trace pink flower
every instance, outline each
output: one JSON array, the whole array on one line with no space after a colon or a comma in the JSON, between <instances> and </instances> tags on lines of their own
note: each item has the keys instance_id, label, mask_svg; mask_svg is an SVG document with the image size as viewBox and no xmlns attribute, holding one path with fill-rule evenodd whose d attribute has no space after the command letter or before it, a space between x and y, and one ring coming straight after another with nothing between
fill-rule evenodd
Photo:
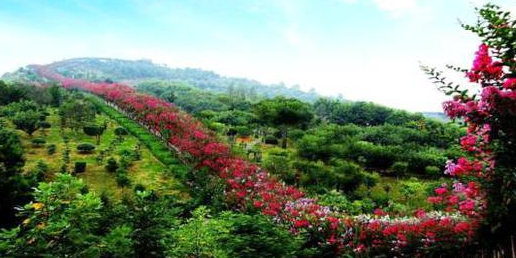
<instances>
[{"instance_id":1,"label":"pink flower","mask_svg":"<svg viewBox=\"0 0 516 258\"><path fill-rule=\"evenodd\" d=\"M509 78L504 82L503 87L507 89L515 89L516 87L516 78Z\"/></svg>"},{"instance_id":2,"label":"pink flower","mask_svg":"<svg viewBox=\"0 0 516 258\"><path fill-rule=\"evenodd\" d=\"M474 210L475 206L475 202L472 200L469 199L462 202L459 207L460 211L465 212L469 212L473 210Z\"/></svg>"},{"instance_id":3,"label":"pink flower","mask_svg":"<svg viewBox=\"0 0 516 258\"><path fill-rule=\"evenodd\" d=\"M443 187L439 187L441 188L437 188L434 190L437 195L441 196L447 193L447 189Z\"/></svg>"}]
</instances>

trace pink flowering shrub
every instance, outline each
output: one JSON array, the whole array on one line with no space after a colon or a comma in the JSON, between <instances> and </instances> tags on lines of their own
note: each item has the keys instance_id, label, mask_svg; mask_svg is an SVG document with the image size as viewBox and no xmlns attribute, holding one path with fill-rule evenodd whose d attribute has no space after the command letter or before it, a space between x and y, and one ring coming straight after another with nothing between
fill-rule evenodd
<instances>
[{"instance_id":1,"label":"pink flowering shrub","mask_svg":"<svg viewBox=\"0 0 516 258\"><path fill-rule=\"evenodd\" d=\"M327 207L319 205L316 200L304 197L304 193L279 181L261 168L243 159L232 155L228 146L218 141L214 133L207 130L198 122L171 104L157 98L138 93L130 87L121 84L93 83L81 80L64 78L47 66L43 66L38 70L43 77L59 81L67 88L79 88L101 97L121 110L185 155L199 167L207 167L226 183L225 196L227 203L243 211L257 211L272 217L274 221L288 226L293 233L305 232L311 234L318 244L332 247L337 252L377 253L381 252L398 253L424 253L444 244L450 246L466 244L473 236L477 223L475 219L480 216L483 203L478 187L472 183L463 186L459 183L452 189L445 185L435 190L436 195L429 198L431 202L449 213L428 213L419 209L414 217L404 218L392 218L382 210L377 210L374 215L353 217L332 211ZM482 174L483 167L475 162L461 159L456 163L449 162L447 172L450 176ZM477 151L477 138L471 135L463 139L464 144L468 149Z\"/></svg>"},{"instance_id":2,"label":"pink flowering shrub","mask_svg":"<svg viewBox=\"0 0 516 258\"><path fill-rule=\"evenodd\" d=\"M350 216L318 204L317 200L306 198L304 193L293 187L286 185L256 165L233 155L227 145L219 141L214 133L206 129L197 121L171 104L151 96L138 93L130 86L114 83L93 83L83 80L67 78L53 71L52 66L39 66L38 71L42 77L60 82L65 88L78 88L101 97L139 123L182 154L199 168L207 168L225 182L225 200L231 207L244 211L259 212L269 216L278 223L288 226L293 233L309 234L318 245L332 248L336 252L352 252L358 254L390 254L394 256L418 257L455 251L470 244L486 215L488 204L484 185L491 180L496 167L492 146L494 132L515 135L515 129L507 129L503 119L514 119L516 115L516 79L507 74L504 61L493 57L489 44L482 44L477 52L471 69L466 72L466 77L481 88L478 95L471 97L465 92L449 87L452 94L456 93L453 99L442 104L444 111L451 118L460 118L468 125L468 134L460 139L460 144L469 155L447 163L444 174L452 178L453 183L442 183L427 200L434 206L434 210L426 211L418 208L411 217L394 217L379 209L370 215Z\"/></svg>"}]
</instances>

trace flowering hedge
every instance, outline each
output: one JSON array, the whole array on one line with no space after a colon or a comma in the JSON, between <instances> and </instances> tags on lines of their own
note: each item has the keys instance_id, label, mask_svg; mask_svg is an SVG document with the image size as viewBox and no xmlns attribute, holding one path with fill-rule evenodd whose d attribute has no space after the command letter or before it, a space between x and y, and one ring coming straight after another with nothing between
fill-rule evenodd
<instances>
[{"instance_id":1,"label":"flowering hedge","mask_svg":"<svg viewBox=\"0 0 516 258\"><path fill-rule=\"evenodd\" d=\"M492 102L494 93L498 98L508 94L503 91L491 89L482 94L482 101L465 102L459 99L445 103L444 107L449 117L465 117L470 125L467 136L461 139L461 145L468 151L472 153L471 157L458 159L457 163L448 162L446 174L456 177L457 181L451 185L444 184L435 190L435 195L428 199L439 211L415 211L414 216L401 218L391 217L380 210L371 215L352 216L332 211L327 207L319 205L316 200L305 197L304 193L279 181L260 167L232 154L226 144L219 141L214 133L207 130L197 121L171 104L155 97L139 93L129 86L116 83L94 83L83 80L67 78L55 72L52 65L36 67L42 77L59 82L66 88L78 88L97 95L118 108L181 153L199 167L206 167L225 182L225 196L229 205L243 211L257 211L270 216L276 221L287 226L295 233L301 232L309 234L318 244L332 248L337 252L348 252L374 254L379 253L398 255L423 255L451 250L468 245L473 238L485 208L484 197L476 178L485 176L493 165L487 149L489 125L481 123L479 116L483 115L484 110L498 104ZM496 64L489 59L486 46L482 46L473 68L468 74L472 80L489 80L501 77L501 70L493 68ZM511 81L506 88L514 87ZM470 180L461 183L460 178Z\"/></svg>"}]
</instances>

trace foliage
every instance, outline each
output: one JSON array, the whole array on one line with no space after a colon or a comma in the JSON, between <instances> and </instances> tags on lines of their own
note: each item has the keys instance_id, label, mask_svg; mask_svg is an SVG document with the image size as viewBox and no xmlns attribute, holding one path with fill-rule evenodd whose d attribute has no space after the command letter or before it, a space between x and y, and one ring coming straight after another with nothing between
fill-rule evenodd
<instances>
[{"instance_id":1,"label":"foliage","mask_svg":"<svg viewBox=\"0 0 516 258\"><path fill-rule=\"evenodd\" d=\"M106 257L120 258L132 257L134 254L134 240L132 239L133 229L128 226L124 225L117 227L113 228L106 236L102 238L101 245L105 247L104 253Z\"/></svg>"},{"instance_id":2,"label":"foliage","mask_svg":"<svg viewBox=\"0 0 516 258\"><path fill-rule=\"evenodd\" d=\"M103 134L107 127L106 123L105 123L101 125L96 124L92 124L86 125L83 127L83 132L88 135L90 136L94 136L95 137L97 141L97 146L100 142L100 138L102 134Z\"/></svg>"},{"instance_id":3,"label":"foliage","mask_svg":"<svg viewBox=\"0 0 516 258\"><path fill-rule=\"evenodd\" d=\"M279 143L277 138L272 135L267 135L265 138L264 142L267 144L276 145Z\"/></svg>"},{"instance_id":4,"label":"foliage","mask_svg":"<svg viewBox=\"0 0 516 258\"><path fill-rule=\"evenodd\" d=\"M47 152L49 155L53 155L56 151L57 148L55 144L49 144L47 147Z\"/></svg>"},{"instance_id":5,"label":"foliage","mask_svg":"<svg viewBox=\"0 0 516 258\"><path fill-rule=\"evenodd\" d=\"M28 134L31 137L33 133L40 128L40 120L41 114L37 112L29 111L23 111L21 112L17 112L11 120L16 127L18 129L22 130Z\"/></svg>"},{"instance_id":6,"label":"foliage","mask_svg":"<svg viewBox=\"0 0 516 258\"><path fill-rule=\"evenodd\" d=\"M65 127L70 128L74 131L78 131L79 129L83 128L84 125L92 123L94 120L96 112L93 105L89 102L84 100L78 99L73 100L69 100L64 103L60 106L59 113L61 121L61 125Z\"/></svg>"},{"instance_id":7,"label":"foliage","mask_svg":"<svg viewBox=\"0 0 516 258\"><path fill-rule=\"evenodd\" d=\"M82 173L86 171L87 162L81 161L77 161L76 163L75 161L74 172L75 173Z\"/></svg>"},{"instance_id":8,"label":"foliage","mask_svg":"<svg viewBox=\"0 0 516 258\"><path fill-rule=\"evenodd\" d=\"M131 185L131 181L128 175L127 169L123 167L119 167L115 172L116 172L116 182L119 187L126 187Z\"/></svg>"},{"instance_id":9,"label":"foliage","mask_svg":"<svg viewBox=\"0 0 516 258\"><path fill-rule=\"evenodd\" d=\"M277 98L264 100L256 104L254 107L255 112L262 123L273 125L281 128L282 132L282 147L287 148L287 128L290 127L299 125L303 123L309 123L313 116L309 104L304 103L296 99L288 99L281 97L275 97Z\"/></svg>"},{"instance_id":10,"label":"foliage","mask_svg":"<svg viewBox=\"0 0 516 258\"><path fill-rule=\"evenodd\" d=\"M96 148L93 144L87 143L81 143L76 146L78 147L76 147L79 153L86 154L92 153L95 149Z\"/></svg>"},{"instance_id":11,"label":"foliage","mask_svg":"<svg viewBox=\"0 0 516 258\"><path fill-rule=\"evenodd\" d=\"M20 174L20 170L23 166L25 162L23 155L24 153L19 136L14 132L0 127L0 227L10 227L15 220L13 207L29 200L28 195L33 183L29 181Z\"/></svg>"},{"instance_id":12,"label":"foliage","mask_svg":"<svg viewBox=\"0 0 516 258\"><path fill-rule=\"evenodd\" d=\"M249 215L226 212L215 219L227 223L228 233L222 235L221 241L223 249L227 251L229 257L253 258L268 257L279 257L283 258L292 257L296 257L296 253L301 253L303 241L301 237L293 237L288 230L275 224L268 218L262 215Z\"/></svg>"},{"instance_id":13,"label":"foliage","mask_svg":"<svg viewBox=\"0 0 516 258\"><path fill-rule=\"evenodd\" d=\"M46 140L42 138L38 138L40 137L36 138L35 138L31 140L32 145L35 147L41 147L45 145L46 144Z\"/></svg>"},{"instance_id":14,"label":"foliage","mask_svg":"<svg viewBox=\"0 0 516 258\"><path fill-rule=\"evenodd\" d=\"M229 229L226 221L208 219L209 210L204 207L200 207L192 212L192 218L188 220L186 224L182 225L175 231L172 234L173 241L170 248L167 252L169 257L190 257L215 258L230 257L221 244L221 240L229 237Z\"/></svg>"},{"instance_id":15,"label":"foliage","mask_svg":"<svg viewBox=\"0 0 516 258\"><path fill-rule=\"evenodd\" d=\"M126 128L122 127L117 127L114 132L116 133L114 134L120 137L122 137L128 135L129 132L128 132Z\"/></svg>"},{"instance_id":16,"label":"foliage","mask_svg":"<svg viewBox=\"0 0 516 258\"><path fill-rule=\"evenodd\" d=\"M45 121L39 121L38 127L42 129L47 129L51 127L51 124L49 122Z\"/></svg>"},{"instance_id":17,"label":"foliage","mask_svg":"<svg viewBox=\"0 0 516 258\"><path fill-rule=\"evenodd\" d=\"M117 162L115 158L111 157L107 160L106 169L109 172L115 172L118 168L119 167Z\"/></svg>"},{"instance_id":18,"label":"foliage","mask_svg":"<svg viewBox=\"0 0 516 258\"><path fill-rule=\"evenodd\" d=\"M94 234L97 229L97 221L100 216L100 210L102 206L100 199L91 193L84 193L84 183L70 175L62 174L56 176L55 181L51 183L41 183L34 195L34 201L26 205L20 210L20 214L26 218L20 226L9 231L5 231L0 234L0 252L4 257L14 256L24 256L29 257L44 256L100 257L100 239Z\"/></svg>"}]
</instances>

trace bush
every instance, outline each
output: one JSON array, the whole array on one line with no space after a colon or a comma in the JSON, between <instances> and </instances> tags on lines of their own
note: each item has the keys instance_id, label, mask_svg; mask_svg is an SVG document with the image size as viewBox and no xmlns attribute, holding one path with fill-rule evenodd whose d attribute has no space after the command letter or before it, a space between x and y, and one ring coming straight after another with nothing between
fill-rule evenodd
<instances>
[{"instance_id":1,"label":"bush","mask_svg":"<svg viewBox=\"0 0 516 258\"><path fill-rule=\"evenodd\" d=\"M266 216L262 215L248 215L233 213L224 213L217 219L229 226L229 232L218 236L222 238L220 242L222 249L228 253L228 257L241 258L278 257L294 257L293 254L301 250L303 242L301 238L293 237L287 229L276 224Z\"/></svg>"},{"instance_id":2,"label":"bush","mask_svg":"<svg viewBox=\"0 0 516 258\"><path fill-rule=\"evenodd\" d=\"M137 192L142 192L146 190L145 186L139 183L134 186L134 191Z\"/></svg>"},{"instance_id":3,"label":"bush","mask_svg":"<svg viewBox=\"0 0 516 258\"><path fill-rule=\"evenodd\" d=\"M122 127L117 127L114 131L115 135L121 138L124 136L128 135L128 130L126 128Z\"/></svg>"},{"instance_id":4,"label":"bush","mask_svg":"<svg viewBox=\"0 0 516 258\"><path fill-rule=\"evenodd\" d=\"M127 174L127 170L123 169L124 168L120 168L116 170L116 181L118 186L121 187L131 186L131 181Z\"/></svg>"},{"instance_id":5,"label":"bush","mask_svg":"<svg viewBox=\"0 0 516 258\"><path fill-rule=\"evenodd\" d=\"M74 172L77 173L82 173L86 171L86 169L87 163L83 161L78 161L76 162L75 163Z\"/></svg>"},{"instance_id":6,"label":"bush","mask_svg":"<svg viewBox=\"0 0 516 258\"><path fill-rule=\"evenodd\" d=\"M438 176L438 175L442 174L440 168L436 166L429 166L425 167L425 173L428 175L434 176Z\"/></svg>"},{"instance_id":7,"label":"bush","mask_svg":"<svg viewBox=\"0 0 516 258\"><path fill-rule=\"evenodd\" d=\"M45 121L40 121L38 124L40 128L45 129L51 128L51 124L49 122Z\"/></svg>"},{"instance_id":8,"label":"bush","mask_svg":"<svg viewBox=\"0 0 516 258\"><path fill-rule=\"evenodd\" d=\"M105 167L108 172L112 172L112 173L116 171L119 167L117 161L112 157L110 157L107 161L107 163Z\"/></svg>"},{"instance_id":9,"label":"bush","mask_svg":"<svg viewBox=\"0 0 516 258\"><path fill-rule=\"evenodd\" d=\"M242 137L246 137L251 135L253 132L254 131L250 128L246 126L239 126L235 127L236 130L238 135Z\"/></svg>"},{"instance_id":10,"label":"bush","mask_svg":"<svg viewBox=\"0 0 516 258\"><path fill-rule=\"evenodd\" d=\"M299 140L300 139L305 135L305 132L303 130L299 129L293 129L291 130L290 130L289 134L289 138L295 141Z\"/></svg>"},{"instance_id":11,"label":"bush","mask_svg":"<svg viewBox=\"0 0 516 258\"><path fill-rule=\"evenodd\" d=\"M293 184L297 183L296 178L296 171L292 168L291 164L291 160L287 151L278 151L272 148L271 150L263 161L262 164L263 168L264 168L271 173L276 175L280 177L283 181L289 184Z\"/></svg>"},{"instance_id":12,"label":"bush","mask_svg":"<svg viewBox=\"0 0 516 258\"><path fill-rule=\"evenodd\" d=\"M32 145L35 147L40 147L45 145L46 144L46 140L42 138L35 138L31 140Z\"/></svg>"},{"instance_id":13,"label":"bush","mask_svg":"<svg viewBox=\"0 0 516 258\"><path fill-rule=\"evenodd\" d=\"M43 180L45 175L49 170L48 164L41 160L39 160L33 172L34 179L38 182Z\"/></svg>"},{"instance_id":14,"label":"bush","mask_svg":"<svg viewBox=\"0 0 516 258\"><path fill-rule=\"evenodd\" d=\"M407 174L409 165L407 162L403 162L397 161L390 167L389 172L391 172L397 176L402 176Z\"/></svg>"},{"instance_id":15,"label":"bush","mask_svg":"<svg viewBox=\"0 0 516 258\"><path fill-rule=\"evenodd\" d=\"M272 135L267 135L265 139L265 143L267 144L276 145L278 144L278 139Z\"/></svg>"},{"instance_id":16,"label":"bush","mask_svg":"<svg viewBox=\"0 0 516 258\"><path fill-rule=\"evenodd\" d=\"M79 153L87 154L88 153L92 153L95 149L95 145L94 145L90 143L82 143L78 145L77 144L77 149Z\"/></svg>"},{"instance_id":17,"label":"bush","mask_svg":"<svg viewBox=\"0 0 516 258\"><path fill-rule=\"evenodd\" d=\"M55 144L51 144L47 146L47 151L48 155L52 155L56 152L56 148L57 149Z\"/></svg>"}]
</instances>

